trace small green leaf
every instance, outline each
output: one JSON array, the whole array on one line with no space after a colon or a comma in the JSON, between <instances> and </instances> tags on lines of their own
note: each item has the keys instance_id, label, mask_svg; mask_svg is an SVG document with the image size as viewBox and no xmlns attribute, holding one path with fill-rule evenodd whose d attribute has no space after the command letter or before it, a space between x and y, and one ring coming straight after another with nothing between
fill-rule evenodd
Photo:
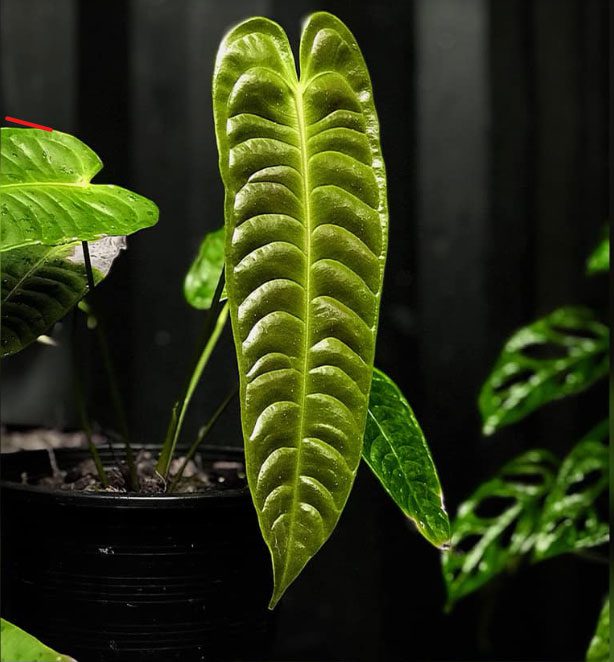
<instances>
[{"instance_id":1,"label":"small green leaf","mask_svg":"<svg viewBox=\"0 0 614 662\"><path fill-rule=\"evenodd\" d=\"M448 516L444 506L442 492L434 463L424 435L409 404L396 384L382 372L374 369L363 449L363 457L385 489L401 509L415 524L424 537L438 547L446 546L450 538L450 528Z\"/></svg>"},{"instance_id":2,"label":"small green leaf","mask_svg":"<svg viewBox=\"0 0 614 662\"><path fill-rule=\"evenodd\" d=\"M610 658L610 611L609 598L606 599L600 613L595 633L590 643L586 657L586 662L609 662Z\"/></svg>"},{"instance_id":3,"label":"small green leaf","mask_svg":"<svg viewBox=\"0 0 614 662\"><path fill-rule=\"evenodd\" d=\"M588 259L587 264L587 273L592 274L590 275L609 271L610 255L610 246L609 237L606 233L606 235L591 254Z\"/></svg>"},{"instance_id":4,"label":"small green leaf","mask_svg":"<svg viewBox=\"0 0 614 662\"><path fill-rule=\"evenodd\" d=\"M221 275L224 263L225 229L221 228L206 235L202 242L197 256L186 275L184 282L184 295L188 303L198 309L210 309L217 284ZM226 299L225 289L220 300Z\"/></svg>"},{"instance_id":5,"label":"small green leaf","mask_svg":"<svg viewBox=\"0 0 614 662\"><path fill-rule=\"evenodd\" d=\"M0 618L1 635L0 662L77 662L72 658L58 653L46 646L37 639L11 623Z\"/></svg>"},{"instance_id":6,"label":"small green leaf","mask_svg":"<svg viewBox=\"0 0 614 662\"><path fill-rule=\"evenodd\" d=\"M452 524L451 549L442 555L443 572L448 594L448 607L452 606L456 601L480 588L495 576L512 567L532 548L542 503L552 484L557 464L556 457L544 450L534 450L523 454L503 467L495 477L479 486L472 496L459 507L458 513Z\"/></svg>"},{"instance_id":7,"label":"small green leaf","mask_svg":"<svg viewBox=\"0 0 614 662\"><path fill-rule=\"evenodd\" d=\"M47 331L71 310L88 291L88 285L81 241L61 246L30 246L5 252L1 260L1 354L3 358L22 350ZM108 237L89 244L89 248L95 284L99 283L108 273L114 260L125 246L125 239L121 237Z\"/></svg>"},{"instance_id":8,"label":"small green leaf","mask_svg":"<svg viewBox=\"0 0 614 662\"><path fill-rule=\"evenodd\" d=\"M535 560L542 560L562 553L599 545L609 541L609 523L601 518L596 506L596 501L608 487L609 465L608 434L609 422L604 421L579 442L566 458L564 459L551 491L545 501L535 545L534 556Z\"/></svg>"},{"instance_id":9,"label":"small green leaf","mask_svg":"<svg viewBox=\"0 0 614 662\"><path fill-rule=\"evenodd\" d=\"M592 312L586 309L569 307L560 309L526 327L519 330L508 340L491 374L483 386L479 398L479 406L482 417L484 434L490 435L500 428L523 418L541 406L556 399L580 392L608 374L609 364L609 329L597 320Z\"/></svg>"},{"instance_id":10,"label":"small green leaf","mask_svg":"<svg viewBox=\"0 0 614 662\"><path fill-rule=\"evenodd\" d=\"M126 189L111 185L91 185L90 181L103 165L93 151L75 137L57 131L49 132L36 129L1 128L0 207L0 250L5 251L29 245L58 245L81 241L92 241L107 236L123 236L154 225L158 218L158 209L153 202Z\"/></svg>"}]
</instances>

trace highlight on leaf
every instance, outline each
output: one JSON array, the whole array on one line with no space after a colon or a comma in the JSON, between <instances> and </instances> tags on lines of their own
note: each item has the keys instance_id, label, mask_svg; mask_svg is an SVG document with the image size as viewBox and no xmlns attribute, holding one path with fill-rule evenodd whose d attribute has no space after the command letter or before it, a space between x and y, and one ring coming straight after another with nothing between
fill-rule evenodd
<instances>
[{"instance_id":1,"label":"highlight on leaf","mask_svg":"<svg viewBox=\"0 0 614 662\"><path fill-rule=\"evenodd\" d=\"M610 603L609 597L605 600L601 610L595 632L589 646L586 656L586 662L610 662Z\"/></svg>"},{"instance_id":2,"label":"highlight on leaf","mask_svg":"<svg viewBox=\"0 0 614 662\"><path fill-rule=\"evenodd\" d=\"M444 506L442 490L430 450L417 420L409 404L396 384L380 370L374 369L362 456L384 488L407 517L413 521L422 535L435 546L443 548L450 542L450 526L448 516Z\"/></svg>"},{"instance_id":3,"label":"highlight on leaf","mask_svg":"<svg viewBox=\"0 0 614 662\"><path fill-rule=\"evenodd\" d=\"M504 426L522 419L538 408L554 400L581 392L609 373L609 332L607 327L596 319L592 312L583 308L566 307L557 310L532 324L517 331L507 342L492 372L482 388L479 398L479 406L483 422L483 433L489 435Z\"/></svg>"},{"instance_id":4,"label":"highlight on leaf","mask_svg":"<svg viewBox=\"0 0 614 662\"><path fill-rule=\"evenodd\" d=\"M2 644L0 648L0 662L77 662L69 657L56 652L20 628L4 619L0 619L1 638Z\"/></svg>"},{"instance_id":5,"label":"highlight on leaf","mask_svg":"<svg viewBox=\"0 0 614 662\"><path fill-rule=\"evenodd\" d=\"M211 306L216 287L222 272L224 264L225 231L223 226L217 230L209 233L205 236L200 246L198 254L191 266L184 280L184 295L188 303L197 309L208 310ZM225 300L227 295L224 289L221 300Z\"/></svg>"},{"instance_id":6,"label":"highlight on leaf","mask_svg":"<svg viewBox=\"0 0 614 662\"><path fill-rule=\"evenodd\" d=\"M77 304L88 292L88 283L81 241L59 246L31 246L11 250L3 253L0 262L2 284L0 301L1 319L1 354L3 358L23 349L45 334ZM89 248L95 285L107 276L114 261L125 247L125 237L108 237L89 244Z\"/></svg>"},{"instance_id":7,"label":"highlight on leaf","mask_svg":"<svg viewBox=\"0 0 614 662\"><path fill-rule=\"evenodd\" d=\"M367 413L387 239L386 177L379 143L379 128L368 71L354 37L339 20L327 13L315 13L306 20L300 44L300 79L286 34L275 22L262 18L250 19L230 31L221 44L214 73L213 99L220 168L226 191L225 214L226 243L225 262L228 296L240 377L240 398L248 480L263 536L271 553L274 575L272 608L333 531L350 492L360 460Z\"/></svg>"},{"instance_id":8,"label":"highlight on leaf","mask_svg":"<svg viewBox=\"0 0 614 662\"><path fill-rule=\"evenodd\" d=\"M542 560L563 553L604 544L609 540L609 525L607 515L607 503L603 504L602 513L598 507L599 498L606 500L609 477L608 421L604 421L579 442L564 460L552 488L545 501L538 527L534 553L535 560Z\"/></svg>"},{"instance_id":9,"label":"highlight on leaf","mask_svg":"<svg viewBox=\"0 0 614 662\"><path fill-rule=\"evenodd\" d=\"M587 261L587 273L592 275L609 271L610 261L610 243L607 228L606 230L605 237L601 240L593 252L592 252Z\"/></svg>"},{"instance_id":10,"label":"highlight on leaf","mask_svg":"<svg viewBox=\"0 0 614 662\"><path fill-rule=\"evenodd\" d=\"M525 453L505 465L495 477L479 486L472 496L459 506L457 515L452 522L451 548L442 555L443 572L448 598L447 607L451 608L458 600L480 588L497 575L515 566L524 554L532 549L542 501L552 486L558 460L546 450L534 450Z\"/></svg>"},{"instance_id":11,"label":"highlight on leaf","mask_svg":"<svg viewBox=\"0 0 614 662\"><path fill-rule=\"evenodd\" d=\"M0 129L0 197L0 252L26 246L71 244L76 241L93 241L108 236L124 236L155 224L158 219L158 209L153 202L122 187L90 184L91 180L102 167L102 162L92 150L75 137L58 131L49 132L36 129L4 128Z\"/></svg>"}]
</instances>

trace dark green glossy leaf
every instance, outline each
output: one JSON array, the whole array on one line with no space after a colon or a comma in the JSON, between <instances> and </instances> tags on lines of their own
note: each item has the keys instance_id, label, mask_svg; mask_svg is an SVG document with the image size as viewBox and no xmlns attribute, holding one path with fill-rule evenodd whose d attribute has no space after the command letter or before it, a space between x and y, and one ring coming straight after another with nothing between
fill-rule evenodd
<instances>
[{"instance_id":1,"label":"dark green glossy leaf","mask_svg":"<svg viewBox=\"0 0 614 662\"><path fill-rule=\"evenodd\" d=\"M189 304L198 309L210 309L217 284L221 275L224 263L225 231L223 227L215 231L208 233L202 241L198 254L184 280L184 295ZM222 301L226 298L225 290L222 295Z\"/></svg>"},{"instance_id":2,"label":"dark green glossy leaf","mask_svg":"<svg viewBox=\"0 0 614 662\"><path fill-rule=\"evenodd\" d=\"M479 486L472 496L459 507L458 513L452 524L451 549L442 555L444 577L448 594L448 606L452 606L456 601L481 587L495 576L512 567L532 548L543 499L551 488L557 463L557 459L545 450L536 450L527 452L504 466L497 476Z\"/></svg>"},{"instance_id":3,"label":"dark green glossy leaf","mask_svg":"<svg viewBox=\"0 0 614 662\"><path fill-rule=\"evenodd\" d=\"M490 435L500 428L523 418L539 407L553 400L580 392L607 375L609 367L609 329L597 320L591 311L580 308L562 308L518 331L508 340L491 374L482 388L479 399L484 434Z\"/></svg>"},{"instance_id":4,"label":"dark green glossy leaf","mask_svg":"<svg viewBox=\"0 0 614 662\"><path fill-rule=\"evenodd\" d=\"M610 662L610 610L609 597L605 601L600 613L595 633L591 641L586 657L586 662Z\"/></svg>"},{"instance_id":5,"label":"dark green glossy leaf","mask_svg":"<svg viewBox=\"0 0 614 662\"><path fill-rule=\"evenodd\" d=\"M610 262L610 247L609 236L606 236L597 246L587 261L587 272L590 274L594 274L608 271Z\"/></svg>"},{"instance_id":6,"label":"dark green glossy leaf","mask_svg":"<svg viewBox=\"0 0 614 662\"><path fill-rule=\"evenodd\" d=\"M275 584L271 608L333 531L348 497L359 464L367 412L386 247L388 218L384 167L379 144L379 130L368 72L354 37L336 17L319 12L306 21L300 45L300 81L286 35L278 25L264 18L251 19L234 28L223 41L216 64L213 95L221 171L226 190L226 278L241 384L241 406L248 479L263 534L271 552Z\"/></svg>"},{"instance_id":7,"label":"dark green glossy leaf","mask_svg":"<svg viewBox=\"0 0 614 662\"><path fill-rule=\"evenodd\" d=\"M13 354L25 348L48 330L71 310L88 291L87 277L81 242L58 246L31 246L11 250L2 254L1 265L1 357ZM89 244L89 248L95 284L100 282L108 273L114 260L125 246L125 239L121 237L108 237Z\"/></svg>"},{"instance_id":8,"label":"dark green glossy leaf","mask_svg":"<svg viewBox=\"0 0 614 662\"><path fill-rule=\"evenodd\" d=\"M6 620L0 618L1 634L0 662L75 662L72 658L58 653L46 646L34 637Z\"/></svg>"},{"instance_id":9,"label":"dark green glossy leaf","mask_svg":"<svg viewBox=\"0 0 614 662\"><path fill-rule=\"evenodd\" d=\"M382 372L374 369L363 449L363 457L385 489L401 509L416 525L421 534L435 546L444 547L449 543L450 535L449 519L444 506L442 491L433 460L424 435L409 404L396 384Z\"/></svg>"},{"instance_id":10,"label":"dark green glossy leaf","mask_svg":"<svg viewBox=\"0 0 614 662\"><path fill-rule=\"evenodd\" d=\"M76 138L58 131L49 132L36 129L1 128L0 207L0 250L4 251L28 245L59 245L81 240L92 241L107 236L124 236L155 224L158 218L158 210L153 202L121 187L110 185L91 185L90 181L103 165L93 151Z\"/></svg>"},{"instance_id":11,"label":"dark green glossy leaf","mask_svg":"<svg viewBox=\"0 0 614 662\"><path fill-rule=\"evenodd\" d=\"M545 502L535 544L534 556L537 561L563 553L599 545L609 541L609 525L605 517L600 514L595 504L608 488L609 465L608 434L609 421L605 421L580 441L563 462L552 489Z\"/></svg>"}]
</instances>

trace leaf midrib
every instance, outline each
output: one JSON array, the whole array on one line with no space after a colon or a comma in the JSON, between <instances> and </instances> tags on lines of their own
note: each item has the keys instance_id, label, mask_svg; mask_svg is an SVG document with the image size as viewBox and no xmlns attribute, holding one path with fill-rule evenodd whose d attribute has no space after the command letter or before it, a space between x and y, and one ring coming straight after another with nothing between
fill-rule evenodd
<instances>
[{"instance_id":1,"label":"leaf midrib","mask_svg":"<svg viewBox=\"0 0 614 662\"><path fill-rule=\"evenodd\" d=\"M79 182L57 182L49 181L47 182L22 182L6 184L0 184L0 189L14 188L35 187L68 187L84 189L93 186L89 181Z\"/></svg>"}]
</instances>

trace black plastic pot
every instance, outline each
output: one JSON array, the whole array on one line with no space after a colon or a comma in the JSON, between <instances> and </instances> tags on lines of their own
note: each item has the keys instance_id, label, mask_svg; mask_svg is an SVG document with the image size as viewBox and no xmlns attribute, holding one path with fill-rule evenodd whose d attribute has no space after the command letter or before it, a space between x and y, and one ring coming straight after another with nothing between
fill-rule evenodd
<instances>
[{"instance_id":1,"label":"black plastic pot","mask_svg":"<svg viewBox=\"0 0 614 662\"><path fill-rule=\"evenodd\" d=\"M256 518L247 490L229 490L197 495L139 496L63 492L15 483L26 470L29 476L49 474L49 458L46 451L32 451L3 455L1 464L2 580L2 615L79 662L189 662L199 660L257 660L266 657L272 629L271 615L267 608L271 585L268 554L260 536ZM67 468L85 457L85 451L56 450L59 467ZM215 451L216 458L239 459L237 451Z\"/></svg>"}]
</instances>

